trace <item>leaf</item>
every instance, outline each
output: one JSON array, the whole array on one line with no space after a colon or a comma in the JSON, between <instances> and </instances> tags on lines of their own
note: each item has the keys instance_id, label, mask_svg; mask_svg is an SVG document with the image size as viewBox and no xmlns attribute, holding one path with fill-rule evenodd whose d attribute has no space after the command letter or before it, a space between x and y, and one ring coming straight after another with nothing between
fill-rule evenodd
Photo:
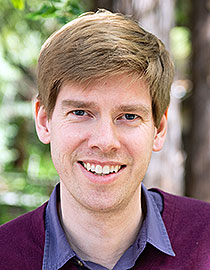
<instances>
[{"instance_id":1,"label":"leaf","mask_svg":"<svg viewBox=\"0 0 210 270\"><path fill-rule=\"evenodd\" d=\"M25 0L11 0L11 1L13 5L16 9L23 10L25 6Z\"/></svg>"},{"instance_id":2,"label":"leaf","mask_svg":"<svg viewBox=\"0 0 210 270\"><path fill-rule=\"evenodd\" d=\"M69 12L75 15L78 15L82 13L81 8L81 7L78 1L72 0L68 0L70 1L67 1L66 5L68 12Z\"/></svg>"},{"instance_id":3,"label":"leaf","mask_svg":"<svg viewBox=\"0 0 210 270\"><path fill-rule=\"evenodd\" d=\"M33 12L30 13L25 16L29 19L37 20L37 19L50 17L54 17L56 16L55 12L58 10L54 7L56 6L51 6L43 5L40 10Z\"/></svg>"}]
</instances>

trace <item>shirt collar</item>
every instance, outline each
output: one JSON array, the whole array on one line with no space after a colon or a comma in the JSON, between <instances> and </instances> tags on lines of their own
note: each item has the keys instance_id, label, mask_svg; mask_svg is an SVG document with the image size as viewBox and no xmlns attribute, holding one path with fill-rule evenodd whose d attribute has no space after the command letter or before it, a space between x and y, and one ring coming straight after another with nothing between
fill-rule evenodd
<instances>
[{"instance_id":1,"label":"shirt collar","mask_svg":"<svg viewBox=\"0 0 210 270\"><path fill-rule=\"evenodd\" d=\"M163 252L169 255L174 256L175 256L175 254L172 248L167 231L160 213L161 212L163 207L163 202L161 205L160 203L160 199L161 195L159 193L152 191L147 190L145 186L142 183L142 189L146 202L146 206L147 210L146 213L146 217L144 221L147 229L147 242L151 244L158 249ZM161 200L162 202L162 197Z\"/></svg>"},{"instance_id":2,"label":"shirt collar","mask_svg":"<svg viewBox=\"0 0 210 270\"><path fill-rule=\"evenodd\" d=\"M60 223L57 210L57 202L60 201L60 186L58 183L51 194L46 210L45 221L45 242L43 262L42 270L46 270L50 269L52 270L56 270L62 267L67 261L75 256L74 252L71 248L68 242L65 234Z\"/></svg>"},{"instance_id":3,"label":"shirt collar","mask_svg":"<svg viewBox=\"0 0 210 270\"><path fill-rule=\"evenodd\" d=\"M146 215L136 240L132 246L127 250L120 260L119 263L125 258L127 262L126 266L129 260L129 266L134 265L136 260L146 246L146 243L149 243L164 253L171 256L175 256L163 221L160 213L162 209L163 204L161 195L156 192L147 190L145 186L142 183L142 194L144 197L146 205ZM57 203L60 199L60 185L58 184L53 191L51 195L46 209L45 222L45 242L43 262L43 270L56 270L60 268L69 260L76 256L75 252L71 248L68 242L65 234L60 223L58 216L57 207Z\"/></svg>"}]
</instances>

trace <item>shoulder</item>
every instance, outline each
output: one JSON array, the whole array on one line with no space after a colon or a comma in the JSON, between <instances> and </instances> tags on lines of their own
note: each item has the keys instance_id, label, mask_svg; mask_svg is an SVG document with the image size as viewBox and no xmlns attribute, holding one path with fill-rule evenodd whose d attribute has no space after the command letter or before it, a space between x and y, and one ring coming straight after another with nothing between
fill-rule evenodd
<instances>
[{"instance_id":1,"label":"shoulder","mask_svg":"<svg viewBox=\"0 0 210 270\"><path fill-rule=\"evenodd\" d=\"M173 210L177 211L186 215L189 217L191 215L195 216L196 215L200 216L204 214L205 215L209 216L210 212L210 203L198 200L198 199L191 198L187 197L174 195L160 190L157 190L161 195L163 199L164 210Z\"/></svg>"},{"instance_id":2,"label":"shoulder","mask_svg":"<svg viewBox=\"0 0 210 270\"><path fill-rule=\"evenodd\" d=\"M179 258L183 257L183 253L187 256L193 256L204 262L206 260L210 260L210 207L210 203L191 198L178 196L174 195L158 190L158 192L162 195L163 199L163 211L162 216L175 252Z\"/></svg>"},{"instance_id":3,"label":"shoulder","mask_svg":"<svg viewBox=\"0 0 210 270\"><path fill-rule=\"evenodd\" d=\"M155 190L160 193L163 199L163 218L168 221L169 219L175 221L173 222L178 222L181 220L183 225L188 223L192 223L196 226L202 225L202 226L206 224L206 225L210 226L210 203L191 198L182 196L173 195L166 192L159 190Z\"/></svg>"},{"instance_id":4,"label":"shoulder","mask_svg":"<svg viewBox=\"0 0 210 270\"><path fill-rule=\"evenodd\" d=\"M45 231L44 220L45 210L47 202L40 207L17 218L1 226L0 225L0 269L11 269L16 265L21 265L22 269L27 269L27 260L30 260L30 264L34 260L35 260L42 255L44 247L44 239ZM1 267L5 266L5 262L8 266L8 268L1 268ZM20 267L18 268L14 267L13 269L21 269ZM9 266L11 264L11 268Z\"/></svg>"}]
</instances>

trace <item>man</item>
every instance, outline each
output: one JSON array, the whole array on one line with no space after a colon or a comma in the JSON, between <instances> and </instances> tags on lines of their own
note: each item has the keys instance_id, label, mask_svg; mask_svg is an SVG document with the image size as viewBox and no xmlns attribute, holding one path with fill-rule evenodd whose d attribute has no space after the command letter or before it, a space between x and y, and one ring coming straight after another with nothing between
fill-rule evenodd
<instances>
[{"instance_id":1,"label":"man","mask_svg":"<svg viewBox=\"0 0 210 270\"><path fill-rule=\"evenodd\" d=\"M37 134L42 142L51 146L51 153L53 162L60 178L60 183L55 188L48 202L39 208L2 226L0 230L0 269L104 269L122 270L127 269L195 269L205 270L210 269L210 206L206 203L171 195L158 190L147 190L142 183L153 151L159 151L163 147L167 128L167 111L169 104L170 91L174 70L169 55L161 41L141 28L137 23L122 15L101 10L96 13L87 13L64 26L46 41L41 51L38 67L38 86L39 92L35 106L35 117Z\"/></svg>"}]
</instances>

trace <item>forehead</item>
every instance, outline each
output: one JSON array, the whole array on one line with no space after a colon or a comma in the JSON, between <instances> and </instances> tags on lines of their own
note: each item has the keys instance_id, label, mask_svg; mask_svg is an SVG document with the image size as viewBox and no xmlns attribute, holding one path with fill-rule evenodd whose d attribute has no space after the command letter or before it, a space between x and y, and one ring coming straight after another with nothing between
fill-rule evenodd
<instances>
[{"instance_id":1,"label":"forehead","mask_svg":"<svg viewBox=\"0 0 210 270\"><path fill-rule=\"evenodd\" d=\"M59 95L72 97L76 95L77 96L88 98L92 97L97 98L109 97L111 98L116 97L116 102L118 102L119 98L124 99L128 101L133 100L140 100L146 98L151 100L149 87L146 81L142 77L135 75L121 74L119 75L115 75L111 76L101 79L94 80L90 80L84 83L70 82L72 81L66 82L61 87Z\"/></svg>"}]
</instances>

